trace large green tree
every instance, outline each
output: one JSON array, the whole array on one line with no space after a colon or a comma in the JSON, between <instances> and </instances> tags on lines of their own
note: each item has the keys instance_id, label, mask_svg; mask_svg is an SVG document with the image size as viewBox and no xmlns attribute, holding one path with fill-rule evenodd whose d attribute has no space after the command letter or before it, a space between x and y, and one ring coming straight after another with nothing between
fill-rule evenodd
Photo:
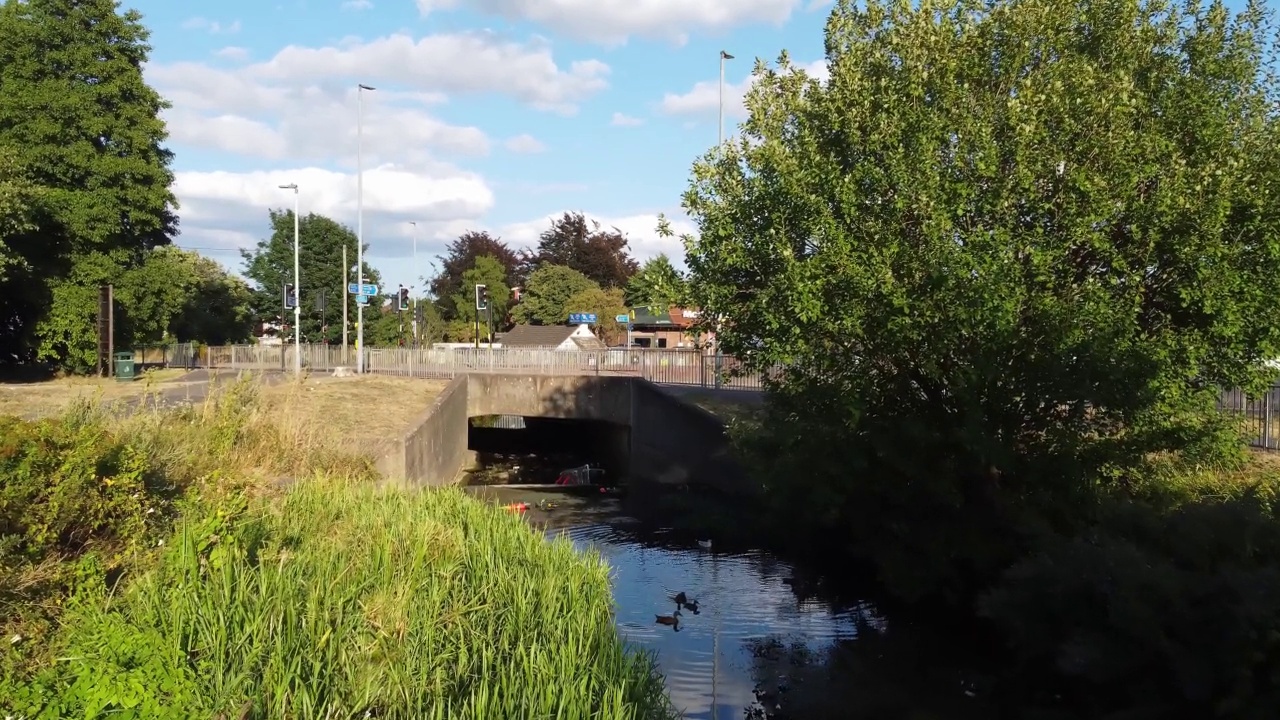
<instances>
[{"instance_id":1,"label":"large green tree","mask_svg":"<svg viewBox=\"0 0 1280 720\"><path fill-rule=\"evenodd\" d=\"M615 322L616 316L627 312L622 290L617 288L603 289L596 285L574 294L567 300L565 318L561 322L567 321L569 312L592 313L597 316L597 323L591 327L597 337L610 346L624 345L623 339L626 334L626 326Z\"/></svg>"},{"instance_id":2,"label":"large green tree","mask_svg":"<svg viewBox=\"0 0 1280 720\"><path fill-rule=\"evenodd\" d=\"M773 401L784 421L770 424L771 457L812 527L824 527L894 560L881 568L890 581L919 594L985 575L1000 567L1027 537L999 528L1011 501L1038 507L1050 524L1082 521L1094 495L1157 450L1219 458L1214 405L1218 386L1258 387L1275 373L1264 364L1280 351L1275 301L1280 295L1280 129L1268 27L1258 3L1234 18L1221 4L1177 6L1140 0L888 3L840 1L826 23L827 82L805 75L784 54L775 69L758 62L741 137L697 162L684 205L700 232L686 241L693 297L718 324L720 347L758 365L791 363ZM899 508L930 521L915 524L884 508Z\"/></svg>"},{"instance_id":3,"label":"large green tree","mask_svg":"<svg viewBox=\"0 0 1280 720\"><path fill-rule=\"evenodd\" d=\"M467 231L449 244L444 255L438 257L440 264L439 272L430 282L431 293L437 298L441 315L447 320L457 319L457 307L452 298L464 288L463 274L474 267L478 258L488 256L497 260L505 270L504 283L510 288L521 284L521 264L519 256L501 239L482 231Z\"/></svg>"},{"instance_id":4,"label":"large green tree","mask_svg":"<svg viewBox=\"0 0 1280 720\"><path fill-rule=\"evenodd\" d=\"M300 279L299 301L301 309L303 342L341 342L343 301L348 286L344 284L343 247L350 267L346 274L347 284L356 283L357 237L350 229L324 216L311 213L298 219L298 236ZM294 216L292 210L271 210L269 216L272 231L269 238L262 240L251 250L243 250L244 274L253 284L252 309L258 320L293 324L293 311L284 312L282 301L283 283L294 283ZM374 317L385 298L395 290L379 287L380 296L372 298L365 312L366 319ZM350 327L348 342L355 343L356 302L353 296L347 305ZM363 270L366 284L380 285L380 274L366 262ZM326 298L323 314L317 308L317 300L323 289Z\"/></svg>"},{"instance_id":5,"label":"large green tree","mask_svg":"<svg viewBox=\"0 0 1280 720\"><path fill-rule=\"evenodd\" d=\"M505 329L511 302L511 290L506 283L507 269L498 258L485 255L477 258L473 267L462 274L463 285L452 297L454 308L453 334L460 340L474 339L474 328L477 318L477 311L475 307L475 286L479 284L486 285L492 312L480 314L479 320L481 337L486 336L486 327L491 316L495 332Z\"/></svg>"},{"instance_id":6,"label":"large green tree","mask_svg":"<svg viewBox=\"0 0 1280 720\"><path fill-rule=\"evenodd\" d=\"M136 11L121 13L115 0L5 0L0 6L0 146L9 178L16 167L25 182L37 188L42 201L18 225L7 228L3 246L8 269L0 280L0 358L25 360L35 357L59 363L92 351L97 284L115 280L144 261L148 250L169 243L177 224L169 152L162 145L167 133L159 114L166 104L143 80L142 69L149 51L146 32Z\"/></svg>"},{"instance_id":7,"label":"large green tree","mask_svg":"<svg viewBox=\"0 0 1280 720\"><path fill-rule=\"evenodd\" d=\"M665 254L659 254L644 263L639 270L627 283L625 289L626 302L630 306L658 306L681 305L685 303L688 295L687 281Z\"/></svg>"},{"instance_id":8,"label":"large green tree","mask_svg":"<svg viewBox=\"0 0 1280 720\"><path fill-rule=\"evenodd\" d=\"M570 311L566 304L569 299L580 292L600 286L580 272L564 265L545 264L531 273L521 294L520 301L512 309L512 317L515 322L524 324L551 325L564 323Z\"/></svg>"},{"instance_id":9,"label":"large green tree","mask_svg":"<svg viewBox=\"0 0 1280 720\"><path fill-rule=\"evenodd\" d=\"M193 251L166 246L152 251L142 265L129 271L116 286L115 297L124 310L136 343L164 341L191 342L220 345L247 341L252 332L251 292L243 280L228 273L220 264Z\"/></svg>"}]
</instances>

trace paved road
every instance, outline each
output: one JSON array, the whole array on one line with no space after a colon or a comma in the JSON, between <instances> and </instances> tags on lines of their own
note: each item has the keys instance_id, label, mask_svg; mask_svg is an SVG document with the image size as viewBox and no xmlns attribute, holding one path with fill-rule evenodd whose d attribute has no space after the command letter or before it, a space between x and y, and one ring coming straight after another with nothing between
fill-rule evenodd
<instances>
[{"instance_id":1,"label":"paved road","mask_svg":"<svg viewBox=\"0 0 1280 720\"><path fill-rule=\"evenodd\" d=\"M173 380L159 384L155 387L152 395L145 400L148 404L168 408L196 405L204 402L208 397L213 383L223 383L232 381L240 375L238 371L197 369ZM286 380L291 376L278 372L260 372L252 374L266 384L277 384Z\"/></svg>"}]
</instances>

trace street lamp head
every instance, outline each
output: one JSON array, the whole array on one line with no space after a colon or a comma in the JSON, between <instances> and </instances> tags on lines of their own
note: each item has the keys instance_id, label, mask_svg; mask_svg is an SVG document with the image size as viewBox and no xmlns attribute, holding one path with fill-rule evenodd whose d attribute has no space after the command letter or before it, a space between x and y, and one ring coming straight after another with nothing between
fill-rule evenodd
<instances>
[{"instance_id":1,"label":"street lamp head","mask_svg":"<svg viewBox=\"0 0 1280 720\"><path fill-rule=\"evenodd\" d=\"M730 54L723 50L721 50L720 55L721 59L728 60L734 59L734 56Z\"/></svg>"},{"instance_id":2,"label":"street lamp head","mask_svg":"<svg viewBox=\"0 0 1280 720\"><path fill-rule=\"evenodd\" d=\"M365 84L358 84L358 89L372 91L377 89L373 87Z\"/></svg>"},{"instance_id":3,"label":"street lamp head","mask_svg":"<svg viewBox=\"0 0 1280 720\"><path fill-rule=\"evenodd\" d=\"M292 190L296 192L298 191L298 187L296 183L292 183L285 185L280 185L279 188L281 189Z\"/></svg>"}]
</instances>

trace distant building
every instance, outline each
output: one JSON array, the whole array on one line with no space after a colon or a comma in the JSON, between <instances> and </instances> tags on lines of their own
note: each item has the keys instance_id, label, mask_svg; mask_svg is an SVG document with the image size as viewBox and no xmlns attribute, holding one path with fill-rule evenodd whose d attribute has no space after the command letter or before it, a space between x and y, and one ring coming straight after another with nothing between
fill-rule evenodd
<instances>
[{"instance_id":1,"label":"distant building","mask_svg":"<svg viewBox=\"0 0 1280 720\"><path fill-rule=\"evenodd\" d=\"M633 346L654 349L708 349L714 345L714 335L710 333L699 334L693 328L700 314L698 310L673 306L639 306L631 309L632 323L631 337Z\"/></svg>"},{"instance_id":2,"label":"distant building","mask_svg":"<svg viewBox=\"0 0 1280 720\"><path fill-rule=\"evenodd\" d=\"M565 326L559 325L517 325L498 338L502 347L510 349L547 349L575 351L580 350L599 350L606 349L604 343L595 336L588 325Z\"/></svg>"}]
</instances>

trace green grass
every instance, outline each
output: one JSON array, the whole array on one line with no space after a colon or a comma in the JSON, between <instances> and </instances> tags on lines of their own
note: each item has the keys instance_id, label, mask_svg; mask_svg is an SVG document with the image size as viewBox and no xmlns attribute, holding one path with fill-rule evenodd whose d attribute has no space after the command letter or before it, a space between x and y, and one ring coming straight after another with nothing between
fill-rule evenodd
<instances>
[{"instance_id":1,"label":"green grass","mask_svg":"<svg viewBox=\"0 0 1280 720\"><path fill-rule=\"evenodd\" d=\"M21 609L47 609L46 634L8 644L8 672L0 680L0 716L159 718L661 718L672 714L652 658L626 647L615 630L607 566L597 556L579 554L565 541L549 542L519 519L455 491L409 492L378 487L358 464L335 464L332 475L251 410L251 393L241 387L216 405L169 419L138 419L116 430L90 425L106 455L123 446L152 465L128 470L134 484L122 492L118 481L75 474L81 496L97 484L114 490L91 502L136 519L134 501L157 505L161 491L179 491L162 512L177 519L161 528L155 523L120 537L96 528L100 542L37 553L20 538L10 543L29 552L11 576L60 568L55 591L9 599L6 633L22 636ZM279 447L259 476L292 471L301 479L285 492L230 478L252 475L248 451L274 442ZM34 457L50 459L47 444L34 454L27 445L9 449L9 473ZM176 485L142 479L185 464L197 467ZM96 420L65 418L80 432ZM30 431L37 442L52 424ZM90 458L81 457L76 467L93 468Z\"/></svg>"}]
</instances>

